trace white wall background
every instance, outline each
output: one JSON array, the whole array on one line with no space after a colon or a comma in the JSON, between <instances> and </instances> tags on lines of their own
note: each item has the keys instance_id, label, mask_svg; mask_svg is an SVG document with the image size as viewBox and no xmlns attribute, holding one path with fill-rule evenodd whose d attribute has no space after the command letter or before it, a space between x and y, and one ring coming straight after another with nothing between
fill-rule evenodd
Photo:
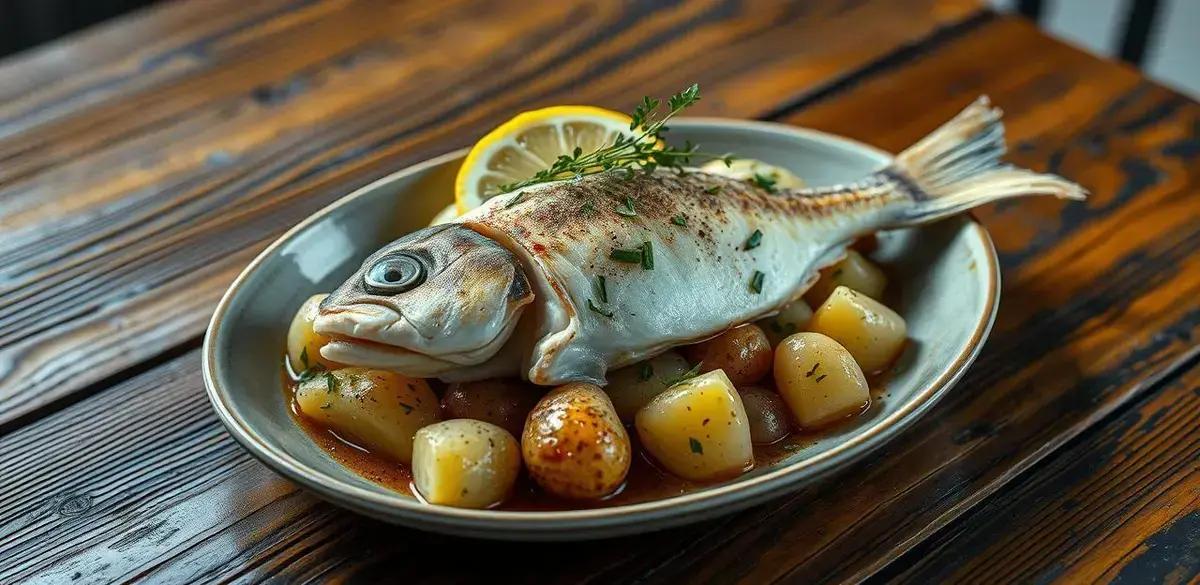
<instances>
[{"instance_id":1,"label":"white wall background","mask_svg":"<svg viewBox=\"0 0 1200 585\"><path fill-rule=\"evenodd\" d=\"M1158 9L1141 67L1146 74L1160 82L1200 100L1200 0L1158 0ZM1039 26L1063 40L1104 56L1118 58L1130 8L1136 0L1044 0ZM998 10L1017 11L1017 0L990 0Z\"/></svg>"}]
</instances>

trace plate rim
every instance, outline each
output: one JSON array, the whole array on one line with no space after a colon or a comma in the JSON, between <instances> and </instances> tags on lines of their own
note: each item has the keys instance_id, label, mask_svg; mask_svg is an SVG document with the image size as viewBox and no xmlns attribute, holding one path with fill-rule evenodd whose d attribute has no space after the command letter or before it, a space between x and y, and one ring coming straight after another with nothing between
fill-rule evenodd
<instances>
[{"instance_id":1,"label":"plate rim","mask_svg":"<svg viewBox=\"0 0 1200 585\"><path fill-rule=\"evenodd\" d=\"M518 538L540 533L553 536L563 532L602 531L606 534L639 532L638 520L652 520L657 524L644 530L686 523L750 506L826 474L873 451L910 426L962 377L979 354L995 320L999 305L1000 275L998 258L990 235L974 215L965 214L962 219L980 243L989 266L980 271L986 282L985 310L976 324L968 342L936 380L923 386L904 406L861 433L817 455L751 477L672 497L611 507L548 511L483 510L426 505L407 495L375 492L318 471L273 445L233 412L225 400L231 389L219 385L221 366L216 359L217 343L229 307L248 278L281 247L298 234L339 207L398 180L462 157L469 151L463 148L429 158L377 179L319 209L276 238L243 269L224 292L211 317L203 341L201 366L206 393L221 423L241 446L273 470L341 505L388 520L429 522L424 528ZM886 162L893 156L874 147L849 138L815 130L771 122L705 117L690 117L677 120L672 126L740 128L812 140L855 154L866 152ZM501 525L517 532L501 536L490 533Z\"/></svg>"}]
</instances>

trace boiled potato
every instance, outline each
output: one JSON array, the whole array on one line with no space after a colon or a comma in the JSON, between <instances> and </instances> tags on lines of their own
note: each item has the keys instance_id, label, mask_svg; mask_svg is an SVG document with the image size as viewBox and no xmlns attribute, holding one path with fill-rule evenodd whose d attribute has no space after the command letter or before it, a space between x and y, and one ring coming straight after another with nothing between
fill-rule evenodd
<instances>
[{"instance_id":1,"label":"boiled potato","mask_svg":"<svg viewBox=\"0 0 1200 585\"><path fill-rule=\"evenodd\" d=\"M321 357L320 348L329 342L329 337L317 334L313 329L313 321L316 317L320 303L328 294L318 294L311 297L304 302L295 315L289 327L287 338L287 348L289 362L294 371L298 373L315 365L320 365L327 369L339 368L341 365Z\"/></svg>"},{"instance_id":2,"label":"boiled potato","mask_svg":"<svg viewBox=\"0 0 1200 585\"><path fill-rule=\"evenodd\" d=\"M588 383L574 382L556 388L541 399L528 416L521 442L525 465L535 482L548 492L561 497L579 499L601 498L614 492L622 485L631 463L631 442L606 394L597 386Z\"/></svg>"},{"instance_id":3,"label":"boiled potato","mask_svg":"<svg viewBox=\"0 0 1200 585\"><path fill-rule=\"evenodd\" d=\"M808 327L810 331L820 332L836 340L854 356L863 371L870 373L877 373L887 368L900 355L906 340L906 324L903 318L880 302L841 285L830 296L816 311Z\"/></svg>"},{"instance_id":4,"label":"boiled potato","mask_svg":"<svg viewBox=\"0 0 1200 585\"><path fill-rule=\"evenodd\" d=\"M418 491L425 500L434 504L470 508L485 508L501 503L512 489L520 470L520 448L513 436L504 428L487 422L465 419L453 419L427 426L417 431L413 448L412 466L413 480Z\"/></svg>"},{"instance_id":5,"label":"boiled potato","mask_svg":"<svg viewBox=\"0 0 1200 585\"><path fill-rule=\"evenodd\" d=\"M442 399L442 407L445 417L449 419L461 418L478 420L498 425L516 436L520 436L527 415L532 409L544 391L536 387L514 379L491 379L480 381L451 384Z\"/></svg>"},{"instance_id":6,"label":"boiled potato","mask_svg":"<svg viewBox=\"0 0 1200 585\"><path fill-rule=\"evenodd\" d=\"M442 210L438 212L430 222L428 226L433 226L447 223L458 217L457 207L453 202Z\"/></svg>"},{"instance_id":7,"label":"boiled potato","mask_svg":"<svg viewBox=\"0 0 1200 585\"><path fill-rule=\"evenodd\" d=\"M774 374L778 390L799 425L806 429L816 428L861 412L869 405L870 398L868 385L864 375L852 355L835 340L821 333L803 332L788 337L776 350Z\"/></svg>"},{"instance_id":8,"label":"boiled potato","mask_svg":"<svg viewBox=\"0 0 1200 585\"><path fill-rule=\"evenodd\" d=\"M299 383L294 397L303 415L318 422L359 445L401 463L411 463L414 434L421 428L438 421L440 408L437 398L426 381L388 371L363 368L345 368L317 374Z\"/></svg>"},{"instance_id":9,"label":"boiled potato","mask_svg":"<svg viewBox=\"0 0 1200 585\"><path fill-rule=\"evenodd\" d=\"M783 308L777 315L760 320L756 323L766 335L772 347L777 346L783 339L792 334L803 330L809 324L813 311L804 300L796 300Z\"/></svg>"},{"instance_id":10,"label":"boiled potato","mask_svg":"<svg viewBox=\"0 0 1200 585\"><path fill-rule=\"evenodd\" d=\"M827 299L836 287L845 286L874 299L880 299L888 281L883 272L856 250L850 249L844 259L823 270L819 279L805 295L806 300L817 306Z\"/></svg>"},{"instance_id":11,"label":"boiled potato","mask_svg":"<svg viewBox=\"0 0 1200 585\"><path fill-rule=\"evenodd\" d=\"M683 478L696 481L712 481L734 477L752 468L754 463L749 421L740 396L724 372L717 369L676 384L650 401L636 416L635 427L644 448L668 471Z\"/></svg>"},{"instance_id":12,"label":"boiled potato","mask_svg":"<svg viewBox=\"0 0 1200 585\"><path fill-rule=\"evenodd\" d=\"M785 168L754 159L734 159L730 165L726 165L723 160L713 160L702 166L702 170L708 173L720 175L742 180L754 180L757 175L773 181L772 188L778 190L803 188L806 182Z\"/></svg>"},{"instance_id":13,"label":"boiled potato","mask_svg":"<svg viewBox=\"0 0 1200 585\"><path fill-rule=\"evenodd\" d=\"M783 439L791 433L791 415L786 404L776 392L760 387L752 386L739 390L740 396L748 418L751 439L754 444L771 444Z\"/></svg>"},{"instance_id":14,"label":"boiled potato","mask_svg":"<svg viewBox=\"0 0 1200 585\"><path fill-rule=\"evenodd\" d=\"M746 324L731 329L712 339L685 348L685 354L691 363L701 363L701 373L722 369L735 386L754 383L764 377L771 369L772 352L770 343L762 330L755 324Z\"/></svg>"},{"instance_id":15,"label":"boiled potato","mask_svg":"<svg viewBox=\"0 0 1200 585\"><path fill-rule=\"evenodd\" d=\"M647 403L689 370L690 366L686 359L676 352L669 351L646 361L617 370L608 375L608 384L605 389L620 419L626 423L632 423L637 412Z\"/></svg>"}]
</instances>

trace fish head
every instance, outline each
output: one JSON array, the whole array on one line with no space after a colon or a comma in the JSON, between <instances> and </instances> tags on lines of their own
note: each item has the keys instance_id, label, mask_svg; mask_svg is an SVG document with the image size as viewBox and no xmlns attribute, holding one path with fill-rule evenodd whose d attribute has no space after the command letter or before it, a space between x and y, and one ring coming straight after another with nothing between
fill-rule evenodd
<instances>
[{"instance_id":1,"label":"fish head","mask_svg":"<svg viewBox=\"0 0 1200 585\"><path fill-rule=\"evenodd\" d=\"M385 368L416 376L436 376L460 366L478 364L493 356L510 336L523 311L534 298L528 278L516 257L499 243L459 224L445 224L416 231L388 244L367 258L356 272L321 302L313 330L333 340L321 348L322 357L348 365Z\"/></svg>"}]
</instances>

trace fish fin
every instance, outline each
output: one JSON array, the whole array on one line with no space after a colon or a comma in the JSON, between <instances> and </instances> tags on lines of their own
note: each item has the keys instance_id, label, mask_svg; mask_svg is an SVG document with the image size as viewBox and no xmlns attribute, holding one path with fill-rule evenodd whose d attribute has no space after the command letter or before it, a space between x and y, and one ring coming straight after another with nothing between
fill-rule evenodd
<instances>
[{"instance_id":1,"label":"fish fin","mask_svg":"<svg viewBox=\"0 0 1200 585\"><path fill-rule=\"evenodd\" d=\"M1034 195L1052 195L1059 198L1083 200L1088 192L1080 186L1056 175L1038 173L1001 163L1000 158L1006 151L1001 110L991 106L987 96L982 96L954 118L897 156L895 162L882 173L891 177L913 201L889 227L899 227L926 223L959 213L989 202L1010 198Z\"/></svg>"}]
</instances>

